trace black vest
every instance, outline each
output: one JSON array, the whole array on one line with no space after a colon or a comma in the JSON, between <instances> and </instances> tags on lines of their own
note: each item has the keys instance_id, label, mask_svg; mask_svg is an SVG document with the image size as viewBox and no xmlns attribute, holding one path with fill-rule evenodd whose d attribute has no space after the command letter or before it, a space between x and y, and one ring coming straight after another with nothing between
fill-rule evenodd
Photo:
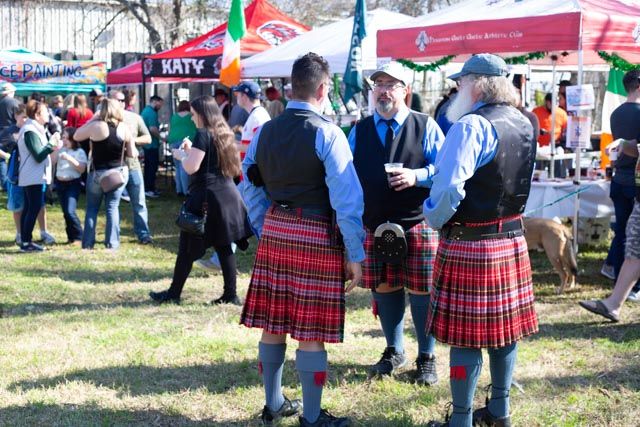
<instances>
[{"instance_id":1,"label":"black vest","mask_svg":"<svg viewBox=\"0 0 640 427\"><path fill-rule=\"evenodd\" d=\"M484 222L523 213L529 194L536 151L536 144L533 138L532 127L528 119L513 107L503 104L488 104L473 112L487 119L495 130L498 138L498 147L494 158L487 164L476 170L473 176L464 184L465 196L450 222L466 223L473 222Z\"/></svg>"},{"instance_id":2,"label":"black vest","mask_svg":"<svg viewBox=\"0 0 640 427\"><path fill-rule=\"evenodd\" d=\"M315 147L316 134L319 127L326 123L325 119L313 112L299 109L286 109L284 113L272 120L265 123L260 132L256 154L256 163L260 171L267 193L272 201L294 207L305 207L330 208L329 193L325 181L325 169L323 164L316 154Z\"/></svg>"},{"instance_id":3,"label":"black vest","mask_svg":"<svg viewBox=\"0 0 640 427\"><path fill-rule=\"evenodd\" d=\"M354 153L354 163L364 194L364 210L363 221L366 227L373 231L379 225L388 221L399 224L406 230L423 221L422 204L429 195L429 188L411 187L401 191L396 191L389 188L386 174L384 168L384 163L395 162L403 163L405 168L415 169L424 168L427 164L424 154L422 143L426 130L428 116L411 111L391 146L384 146L377 133L373 116L367 117L357 124L355 129L356 143Z\"/></svg>"}]
</instances>

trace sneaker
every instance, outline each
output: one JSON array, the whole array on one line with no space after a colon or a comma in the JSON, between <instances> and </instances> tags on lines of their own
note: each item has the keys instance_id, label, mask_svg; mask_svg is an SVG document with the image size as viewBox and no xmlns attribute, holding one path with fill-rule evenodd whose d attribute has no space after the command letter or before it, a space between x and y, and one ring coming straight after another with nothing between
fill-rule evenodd
<instances>
[{"instance_id":1,"label":"sneaker","mask_svg":"<svg viewBox=\"0 0 640 427\"><path fill-rule=\"evenodd\" d=\"M212 301L211 300L211 305L230 304L238 306L243 306L242 302L237 295L231 297L224 296L224 295Z\"/></svg>"},{"instance_id":2,"label":"sneaker","mask_svg":"<svg viewBox=\"0 0 640 427\"><path fill-rule=\"evenodd\" d=\"M40 234L42 242L46 245L51 245L56 243L56 242L55 238L46 231L41 231Z\"/></svg>"},{"instance_id":3,"label":"sneaker","mask_svg":"<svg viewBox=\"0 0 640 427\"><path fill-rule=\"evenodd\" d=\"M634 302L640 302L640 291L635 291L637 292L631 291L627 297L627 301Z\"/></svg>"},{"instance_id":4,"label":"sneaker","mask_svg":"<svg viewBox=\"0 0 640 427\"><path fill-rule=\"evenodd\" d=\"M195 265L203 269L210 271L220 271L221 269L220 265L213 262L209 259L200 259L194 262Z\"/></svg>"},{"instance_id":5,"label":"sneaker","mask_svg":"<svg viewBox=\"0 0 640 427\"><path fill-rule=\"evenodd\" d=\"M289 400L285 395L284 402L280 408L276 411L272 411L269 407L265 405L262 412L261 417L262 424L265 426L271 426L279 420L284 417L288 417L298 415L302 409L302 404L301 400Z\"/></svg>"},{"instance_id":6,"label":"sneaker","mask_svg":"<svg viewBox=\"0 0 640 427\"><path fill-rule=\"evenodd\" d=\"M25 243L21 245L20 250L22 252L28 253L35 252L41 252L45 249L41 246L32 242L28 242L30 243Z\"/></svg>"},{"instance_id":7,"label":"sneaker","mask_svg":"<svg viewBox=\"0 0 640 427\"><path fill-rule=\"evenodd\" d=\"M167 303L180 304L180 297L173 297L169 295L168 291L164 291L156 292L152 291L148 293L151 298L151 299L160 304Z\"/></svg>"},{"instance_id":8,"label":"sneaker","mask_svg":"<svg viewBox=\"0 0 640 427\"><path fill-rule=\"evenodd\" d=\"M139 240L139 242L140 244L145 245L150 245L154 243L153 238L150 236L146 236Z\"/></svg>"},{"instance_id":9,"label":"sneaker","mask_svg":"<svg viewBox=\"0 0 640 427\"><path fill-rule=\"evenodd\" d=\"M159 197L156 192L148 191L146 191L145 194L146 197L151 198L157 198Z\"/></svg>"},{"instance_id":10,"label":"sneaker","mask_svg":"<svg viewBox=\"0 0 640 427\"><path fill-rule=\"evenodd\" d=\"M130 203L130 196L126 195L122 195L121 198L121 200L125 202Z\"/></svg>"},{"instance_id":11,"label":"sneaker","mask_svg":"<svg viewBox=\"0 0 640 427\"><path fill-rule=\"evenodd\" d=\"M16 233L15 240L15 242L17 246L21 246L22 244L21 235L20 233Z\"/></svg>"},{"instance_id":12,"label":"sneaker","mask_svg":"<svg viewBox=\"0 0 640 427\"><path fill-rule=\"evenodd\" d=\"M434 385L438 382L438 378L436 370L436 360L435 355L431 354L421 353L416 360L417 373L416 378L416 383L422 385L426 385L430 386Z\"/></svg>"},{"instance_id":13,"label":"sneaker","mask_svg":"<svg viewBox=\"0 0 640 427\"><path fill-rule=\"evenodd\" d=\"M395 351L395 347L387 347L384 351L380 360L376 364L371 367L370 372L375 375L391 375L393 371L403 367L407 361L404 353L399 353Z\"/></svg>"},{"instance_id":14,"label":"sneaker","mask_svg":"<svg viewBox=\"0 0 640 427\"><path fill-rule=\"evenodd\" d=\"M605 263L606 264L603 264L601 269L600 272L601 275L611 280L616 280L614 268L613 266Z\"/></svg>"},{"instance_id":15,"label":"sneaker","mask_svg":"<svg viewBox=\"0 0 640 427\"><path fill-rule=\"evenodd\" d=\"M321 409L320 413L316 421L312 423L307 421L303 416L299 416L300 427L347 427L352 425L351 420L347 417L336 417L332 415L325 409Z\"/></svg>"}]
</instances>

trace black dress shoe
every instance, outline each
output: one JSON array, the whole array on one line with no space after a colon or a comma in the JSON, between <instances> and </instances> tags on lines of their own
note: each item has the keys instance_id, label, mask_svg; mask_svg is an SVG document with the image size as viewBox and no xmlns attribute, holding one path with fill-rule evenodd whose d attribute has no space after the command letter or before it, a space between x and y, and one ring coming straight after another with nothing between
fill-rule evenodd
<instances>
[{"instance_id":1,"label":"black dress shoe","mask_svg":"<svg viewBox=\"0 0 640 427\"><path fill-rule=\"evenodd\" d=\"M229 304L235 305L238 306L242 306L243 304L242 302L237 295L230 297L224 295L212 301L211 302L212 305Z\"/></svg>"},{"instance_id":2,"label":"black dress shoe","mask_svg":"<svg viewBox=\"0 0 640 427\"><path fill-rule=\"evenodd\" d=\"M488 427L511 427L510 416L502 417L496 417L492 415L487 406L473 411L473 426Z\"/></svg>"},{"instance_id":3,"label":"black dress shoe","mask_svg":"<svg viewBox=\"0 0 640 427\"><path fill-rule=\"evenodd\" d=\"M176 297L170 296L169 291L165 291L157 292L152 291L148 293L152 300L161 304L166 303L180 304L180 297Z\"/></svg>"},{"instance_id":4,"label":"black dress shoe","mask_svg":"<svg viewBox=\"0 0 640 427\"><path fill-rule=\"evenodd\" d=\"M262 424L265 426L271 426L275 423L280 419L284 417L288 417L293 416L299 414L302 409L302 402L299 400L289 400L285 395L284 402L280 408L276 411L272 411L269 407L265 405L262 412L261 417Z\"/></svg>"},{"instance_id":5,"label":"black dress shoe","mask_svg":"<svg viewBox=\"0 0 640 427\"><path fill-rule=\"evenodd\" d=\"M325 409L321 409L320 413L316 421L312 423L308 421L302 416L299 417L300 427L348 427L352 425L350 418L346 417L336 417L332 415L327 411Z\"/></svg>"}]
</instances>

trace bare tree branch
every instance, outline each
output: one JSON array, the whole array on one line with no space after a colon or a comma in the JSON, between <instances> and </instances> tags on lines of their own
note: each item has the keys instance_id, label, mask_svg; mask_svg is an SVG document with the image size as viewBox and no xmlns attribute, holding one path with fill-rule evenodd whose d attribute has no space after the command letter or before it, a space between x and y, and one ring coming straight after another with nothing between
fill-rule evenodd
<instances>
[{"instance_id":1,"label":"bare tree branch","mask_svg":"<svg viewBox=\"0 0 640 427\"><path fill-rule=\"evenodd\" d=\"M136 19L145 27L149 34L151 47L157 52L164 50L164 44L161 35L152 22L148 6L146 0L142 0L138 2L126 0L115 0L120 4L128 9L128 10L133 16Z\"/></svg>"}]
</instances>

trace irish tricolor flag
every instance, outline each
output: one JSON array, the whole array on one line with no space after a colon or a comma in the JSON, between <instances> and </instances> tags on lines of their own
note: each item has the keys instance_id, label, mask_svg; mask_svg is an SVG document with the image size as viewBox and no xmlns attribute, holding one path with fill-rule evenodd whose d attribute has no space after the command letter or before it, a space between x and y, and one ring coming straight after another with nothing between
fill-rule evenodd
<instances>
[{"instance_id":1,"label":"irish tricolor flag","mask_svg":"<svg viewBox=\"0 0 640 427\"><path fill-rule=\"evenodd\" d=\"M604 149L613 139L610 123L610 117L612 112L620 105L625 102L627 94L622 83L625 72L611 68L609 74L608 83L603 102L602 117L602 131L600 147L601 147L601 168L606 168L610 162L606 154Z\"/></svg>"},{"instance_id":2,"label":"irish tricolor flag","mask_svg":"<svg viewBox=\"0 0 640 427\"><path fill-rule=\"evenodd\" d=\"M228 87L236 85L240 82L240 76L241 72L240 63L240 40L246 34L246 29L244 13L242 7L242 0L232 0L224 43L220 77L220 82Z\"/></svg>"}]
</instances>

